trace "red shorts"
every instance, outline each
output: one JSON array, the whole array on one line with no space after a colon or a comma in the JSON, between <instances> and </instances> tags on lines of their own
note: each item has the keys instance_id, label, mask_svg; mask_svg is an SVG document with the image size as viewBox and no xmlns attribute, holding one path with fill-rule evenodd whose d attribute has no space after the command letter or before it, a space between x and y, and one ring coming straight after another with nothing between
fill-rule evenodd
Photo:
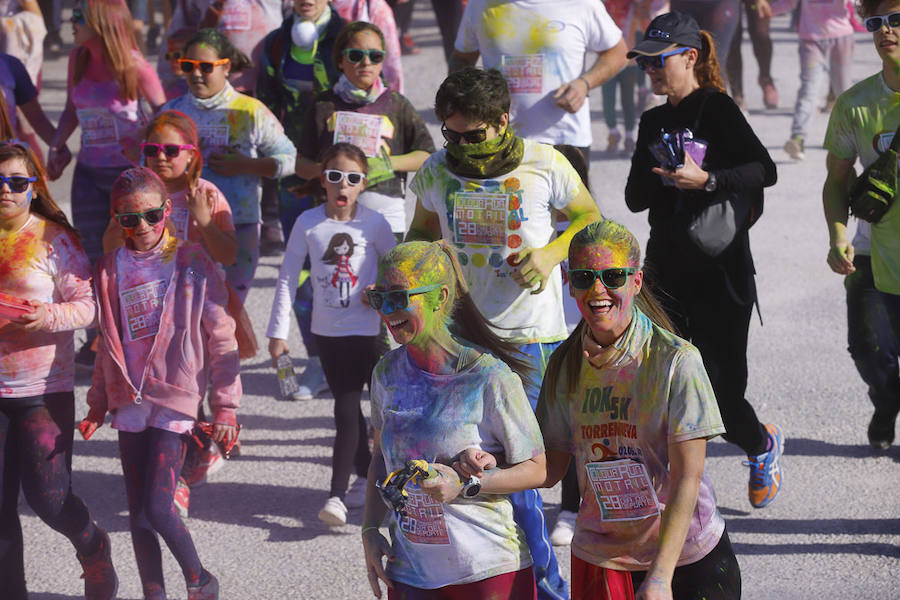
<instances>
[{"instance_id":1,"label":"red shorts","mask_svg":"<svg viewBox=\"0 0 900 600\"><path fill-rule=\"evenodd\" d=\"M393 587L388 589L388 600L469 600L481 598L491 598L491 600L537 600L537 593L533 570L529 567L518 571L499 575L471 583L447 586L436 589L419 589L400 582L393 581Z\"/></svg>"},{"instance_id":2,"label":"red shorts","mask_svg":"<svg viewBox=\"0 0 900 600\"><path fill-rule=\"evenodd\" d=\"M571 554L571 596L573 600L634 600L634 591L632 587L631 574L627 571L620 571L607 569L586 562Z\"/></svg>"}]
</instances>

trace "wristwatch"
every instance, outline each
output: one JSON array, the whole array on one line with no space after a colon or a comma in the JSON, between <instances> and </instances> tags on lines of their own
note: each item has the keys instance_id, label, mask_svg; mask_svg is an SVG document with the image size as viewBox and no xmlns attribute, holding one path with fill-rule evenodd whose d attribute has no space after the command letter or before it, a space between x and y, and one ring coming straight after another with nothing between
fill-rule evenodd
<instances>
[{"instance_id":1,"label":"wristwatch","mask_svg":"<svg viewBox=\"0 0 900 600\"><path fill-rule=\"evenodd\" d=\"M717 187L717 180L715 175L712 171L708 173L708 178L704 186L704 190L707 192L712 192L716 191Z\"/></svg>"},{"instance_id":2,"label":"wristwatch","mask_svg":"<svg viewBox=\"0 0 900 600\"><path fill-rule=\"evenodd\" d=\"M473 498L480 493L482 486L480 479L473 475L463 482L461 494L464 498Z\"/></svg>"}]
</instances>

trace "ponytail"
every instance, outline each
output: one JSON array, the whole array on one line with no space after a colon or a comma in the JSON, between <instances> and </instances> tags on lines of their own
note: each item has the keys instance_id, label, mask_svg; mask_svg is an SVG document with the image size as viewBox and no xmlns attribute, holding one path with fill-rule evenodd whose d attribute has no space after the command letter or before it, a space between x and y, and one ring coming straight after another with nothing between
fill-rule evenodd
<instances>
[{"instance_id":1,"label":"ponytail","mask_svg":"<svg viewBox=\"0 0 900 600\"><path fill-rule=\"evenodd\" d=\"M721 73L721 66L718 60L714 41L709 32L705 30L701 30L702 47L698 52L698 58L694 68L694 73L698 82L701 87L712 87L723 93L727 93Z\"/></svg>"}]
</instances>

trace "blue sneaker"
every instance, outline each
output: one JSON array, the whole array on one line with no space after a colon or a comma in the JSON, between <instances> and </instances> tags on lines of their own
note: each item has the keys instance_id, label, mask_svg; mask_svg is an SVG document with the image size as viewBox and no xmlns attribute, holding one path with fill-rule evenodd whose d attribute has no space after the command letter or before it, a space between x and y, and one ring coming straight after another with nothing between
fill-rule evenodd
<instances>
[{"instance_id":1,"label":"blue sneaker","mask_svg":"<svg viewBox=\"0 0 900 600\"><path fill-rule=\"evenodd\" d=\"M784 443L782 433L776 425L766 423L765 427L771 444L771 450L756 456L750 456L742 464L750 467L750 476L748 488L749 501L754 508L761 508L767 506L778 494L782 481L782 475L780 465L780 461L783 451Z\"/></svg>"}]
</instances>

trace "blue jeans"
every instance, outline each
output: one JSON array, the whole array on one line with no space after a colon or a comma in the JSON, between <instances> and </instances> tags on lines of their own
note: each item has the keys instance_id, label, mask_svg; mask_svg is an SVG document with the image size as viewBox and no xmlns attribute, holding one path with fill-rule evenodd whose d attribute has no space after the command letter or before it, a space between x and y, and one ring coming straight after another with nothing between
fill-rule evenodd
<instances>
[{"instance_id":1,"label":"blue jeans","mask_svg":"<svg viewBox=\"0 0 900 600\"><path fill-rule=\"evenodd\" d=\"M851 69L854 47L854 36L852 35L822 40L800 40L798 48L800 60L800 73L801 85L795 105L791 136L805 136L813 113L817 110L816 104L820 96L820 89L825 76L829 76L831 90L836 98L851 85Z\"/></svg>"},{"instance_id":2,"label":"blue jeans","mask_svg":"<svg viewBox=\"0 0 900 600\"><path fill-rule=\"evenodd\" d=\"M563 600L569 597L568 586L560 574L557 560L550 542L543 510L542 498L537 490L530 489L510 495L515 523L524 531L527 543L531 552L539 600ZM537 400L543 375L550 355L561 342L544 344L536 343L523 345L518 349L528 356L533 370L531 376L525 383L525 390L532 408L536 407Z\"/></svg>"},{"instance_id":3,"label":"blue jeans","mask_svg":"<svg viewBox=\"0 0 900 600\"><path fill-rule=\"evenodd\" d=\"M874 406L876 419L883 421L895 418L900 410L900 369L897 362L900 357L900 296L880 292L875 288L869 256L857 255L854 259L855 272L845 278L848 326L848 348L862 379L869 387L869 396Z\"/></svg>"},{"instance_id":4,"label":"blue jeans","mask_svg":"<svg viewBox=\"0 0 900 600\"><path fill-rule=\"evenodd\" d=\"M309 357L318 356L315 339L311 331L311 322L313 299L313 289L308 276L298 288L293 305L293 309L297 320L303 343ZM309 196L300 197L286 189L285 180L281 180L278 186L278 197L279 219L286 244L289 240L293 227L300 214L314 206L314 198ZM303 268L309 269L309 263L308 258Z\"/></svg>"}]
</instances>

